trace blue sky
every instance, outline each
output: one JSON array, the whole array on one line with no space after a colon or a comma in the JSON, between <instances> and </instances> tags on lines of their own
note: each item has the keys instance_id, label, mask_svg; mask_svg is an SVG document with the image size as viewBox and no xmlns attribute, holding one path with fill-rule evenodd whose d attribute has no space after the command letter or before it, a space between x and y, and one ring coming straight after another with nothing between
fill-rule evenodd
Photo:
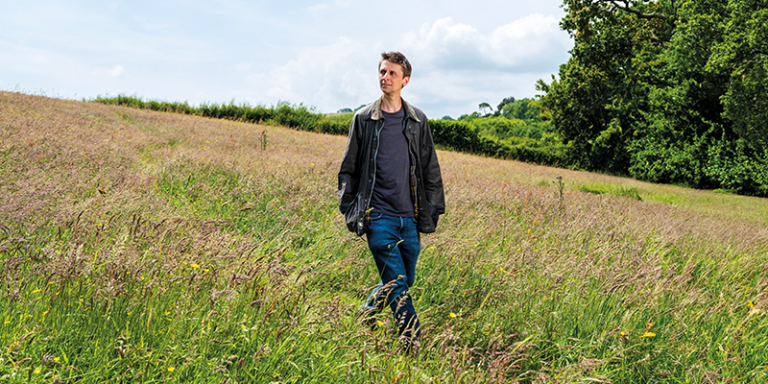
<instances>
[{"instance_id":1,"label":"blue sky","mask_svg":"<svg viewBox=\"0 0 768 384\"><path fill-rule=\"evenodd\" d=\"M375 70L382 51L398 50L407 55L414 68L410 84L403 91L403 97L426 112L431 119L474 112L481 101L495 106L503 97L533 97L537 78L548 80L567 59L573 41L557 24L564 14L558 0L512 0L475 3L468 1L399 1L380 2L348 1L243 1L233 0L181 1L3 1L0 5L0 89L76 99L121 93L151 99L191 102L229 102L272 105L281 100L313 106L322 113L369 103L380 95Z\"/></svg>"}]
</instances>

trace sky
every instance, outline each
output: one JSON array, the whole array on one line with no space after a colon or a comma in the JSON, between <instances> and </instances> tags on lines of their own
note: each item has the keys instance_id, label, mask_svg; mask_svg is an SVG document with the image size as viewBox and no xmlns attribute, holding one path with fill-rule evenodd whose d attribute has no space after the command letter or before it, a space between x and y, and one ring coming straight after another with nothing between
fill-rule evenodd
<instances>
[{"instance_id":1,"label":"sky","mask_svg":"<svg viewBox=\"0 0 768 384\"><path fill-rule=\"evenodd\" d=\"M564 14L558 0L453 1L393 0L386 2L332 0L302 1L246 1L242 0L128 1L6 1L0 2L0 90L20 92L75 99L124 94L148 99L202 103L238 103L272 105L282 101L314 107L319 112L329 113L370 103L380 96L376 71L382 51L400 51L406 55L414 68L409 84L404 88L401 96L433 118L477 112L479 103L498 104L504 97L535 97L535 83L539 78L549 82L569 56L573 41L558 25Z\"/></svg>"}]
</instances>

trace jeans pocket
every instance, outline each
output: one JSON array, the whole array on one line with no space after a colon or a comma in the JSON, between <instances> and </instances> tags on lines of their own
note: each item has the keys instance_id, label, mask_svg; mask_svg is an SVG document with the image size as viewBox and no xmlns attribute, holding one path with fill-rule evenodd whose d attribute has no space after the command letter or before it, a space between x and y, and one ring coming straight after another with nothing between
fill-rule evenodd
<instances>
[{"instance_id":1,"label":"jeans pocket","mask_svg":"<svg viewBox=\"0 0 768 384\"><path fill-rule=\"evenodd\" d=\"M372 221L382 218L383 214L379 212L371 212L369 215L369 220Z\"/></svg>"}]
</instances>

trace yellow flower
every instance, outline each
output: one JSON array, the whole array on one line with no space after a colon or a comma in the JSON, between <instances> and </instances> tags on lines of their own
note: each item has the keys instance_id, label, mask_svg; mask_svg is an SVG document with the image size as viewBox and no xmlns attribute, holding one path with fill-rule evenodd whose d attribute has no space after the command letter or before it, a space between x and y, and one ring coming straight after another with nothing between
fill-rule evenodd
<instances>
[{"instance_id":1,"label":"yellow flower","mask_svg":"<svg viewBox=\"0 0 768 384\"><path fill-rule=\"evenodd\" d=\"M197 269L201 267L198 264L194 263L193 263L189 265L194 269Z\"/></svg>"},{"instance_id":2,"label":"yellow flower","mask_svg":"<svg viewBox=\"0 0 768 384\"><path fill-rule=\"evenodd\" d=\"M168 367L168 372L173 372L175 369L175 367Z\"/></svg>"},{"instance_id":3,"label":"yellow flower","mask_svg":"<svg viewBox=\"0 0 768 384\"><path fill-rule=\"evenodd\" d=\"M209 272L209 269L205 268L201 269L204 271L202 272Z\"/></svg>"},{"instance_id":4,"label":"yellow flower","mask_svg":"<svg viewBox=\"0 0 768 384\"><path fill-rule=\"evenodd\" d=\"M54 357L53 361L58 363L60 359L59 357Z\"/></svg>"},{"instance_id":5,"label":"yellow flower","mask_svg":"<svg viewBox=\"0 0 768 384\"><path fill-rule=\"evenodd\" d=\"M380 327L384 325L385 324L381 321L377 321L377 325Z\"/></svg>"},{"instance_id":6,"label":"yellow flower","mask_svg":"<svg viewBox=\"0 0 768 384\"><path fill-rule=\"evenodd\" d=\"M753 309L755 307L753 302L754 301L750 300L749 299L748 304L749 309Z\"/></svg>"},{"instance_id":7,"label":"yellow flower","mask_svg":"<svg viewBox=\"0 0 768 384\"><path fill-rule=\"evenodd\" d=\"M627 334L623 331L621 331L620 334L620 336L624 336Z\"/></svg>"},{"instance_id":8,"label":"yellow flower","mask_svg":"<svg viewBox=\"0 0 768 384\"><path fill-rule=\"evenodd\" d=\"M452 312L448 315L452 318L456 318L456 314Z\"/></svg>"},{"instance_id":9,"label":"yellow flower","mask_svg":"<svg viewBox=\"0 0 768 384\"><path fill-rule=\"evenodd\" d=\"M646 332L639 338L655 337L656 335L655 333L651 332Z\"/></svg>"}]
</instances>

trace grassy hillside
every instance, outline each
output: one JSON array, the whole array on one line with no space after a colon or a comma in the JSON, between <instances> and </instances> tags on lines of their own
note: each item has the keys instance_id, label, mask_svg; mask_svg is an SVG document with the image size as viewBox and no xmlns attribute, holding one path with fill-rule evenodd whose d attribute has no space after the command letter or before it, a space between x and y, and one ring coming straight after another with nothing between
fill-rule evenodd
<instances>
[{"instance_id":1,"label":"grassy hillside","mask_svg":"<svg viewBox=\"0 0 768 384\"><path fill-rule=\"evenodd\" d=\"M768 322L763 310L768 303L768 200L713 193L442 151L438 152L446 185L447 211L436 234L422 236L423 251L413 294L425 328L422 344L410 355L399 349L390 313L383 313L374 331L355 320L355 310L378 277L364 241L347 232L336 209L336 174L347 138L267 126L0 92L0 382L74 382L433 383L518 382L524 383L761 382L768 380Z\"/></svg>"}]
</instances>

